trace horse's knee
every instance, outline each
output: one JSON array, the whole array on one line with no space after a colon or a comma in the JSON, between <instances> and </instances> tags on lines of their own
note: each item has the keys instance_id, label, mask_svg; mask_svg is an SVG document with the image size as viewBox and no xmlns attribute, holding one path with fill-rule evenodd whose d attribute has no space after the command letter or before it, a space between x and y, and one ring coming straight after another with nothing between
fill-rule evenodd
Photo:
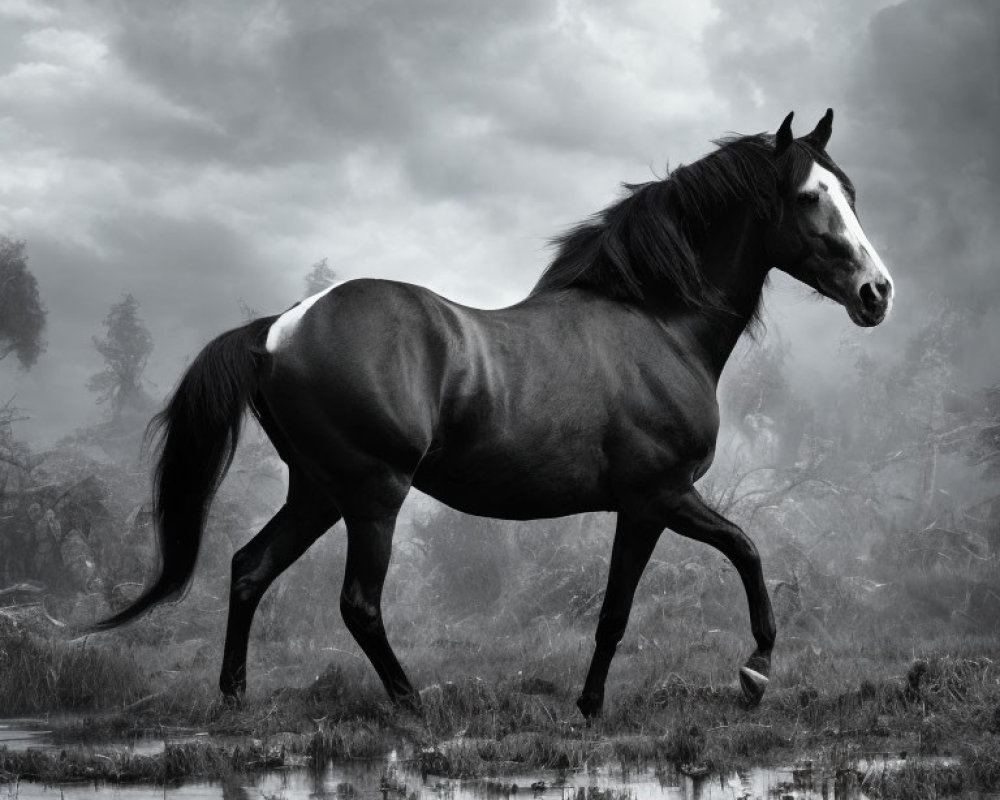
<instances>
[{"instance_id":1,"label":"horse's knee","mask_svg":"<svg viewBox=\"0 0 1000 800\"><path fill-rule=\"evenodd\" d=\"M382 624L380 609L374 604L367 601L358 594L345 591L341 594L340 601L341 614L347 628L355 636L376 633L381 630Z\"/></svg>"}]
</instances>

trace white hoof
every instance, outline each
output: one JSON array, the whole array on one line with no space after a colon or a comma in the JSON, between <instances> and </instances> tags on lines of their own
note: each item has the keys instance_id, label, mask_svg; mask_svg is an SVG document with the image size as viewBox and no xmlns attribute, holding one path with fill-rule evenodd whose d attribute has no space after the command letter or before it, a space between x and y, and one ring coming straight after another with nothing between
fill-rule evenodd
<instances>
[{"instance_id":1,"label":"white hoof","mask_svg":"<svg viewBox=\"0 0 1000 800\"><path fill-rule=\"evenodd\" d=\"M748 703L755 705L759 703L765 692L769 682L768 677L748 667L744 666L740 668L740 683L744 696Z\"/></svg>"}]
</instances>

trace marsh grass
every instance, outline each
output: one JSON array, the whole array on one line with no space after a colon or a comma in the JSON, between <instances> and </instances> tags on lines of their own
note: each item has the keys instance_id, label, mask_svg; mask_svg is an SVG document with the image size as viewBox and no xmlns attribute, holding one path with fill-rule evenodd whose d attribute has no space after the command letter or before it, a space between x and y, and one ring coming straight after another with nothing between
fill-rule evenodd
<instances>
[{"instance_id":1,"label":"marsh grass","mask_svg":"<svg viewBox=\"0 0 1000 800\"><path fill-rule=\"evenodd\" d=\"M969 772L960 765L952 765L907 763L897 769L880 771L876 774L867 776L861 781L860 787L868 796L890 800L937 800L937 798L958 796L977 788L969 779Z\"/></svg>"},{"instance_id":2,"label":"marsh grass","mask_svg":"<svg viewBox=\"0 0 1000 800\"><path fill-rule=\"evenodd\" d=\"M605 715L588 727L573 705L592 649L591 622L541 618L514 628L509 620L475 616L456 622L428 619L423 634L391 617L386 624L415 685L421 688L423 716L402 713L387 702L380 684L345 632L333 629L325 639L286 643L255 640L252 644L248 696L237 708L221 702L216 687L221 639L145 644L111 634L79 641L52 641L18 630L0 635L0 658L13 667L0 672L4 713L73 713L49 722L62 742L125 740L145 736L168 740L169 752L151 762L114 755L63 765L73 775L89 770L106 780L155 780L256 767L274 752L320 766L330 759L382 758L395 749L423 772L453 777L496 775L532 768L581 768L603 763L628 768L660 763L719 770L793 760L803 755L889 751L955 756L963 787L1000 786L1000 652L994 635L955 634L947 625L933 630L914 651L909 632L895 632L877 619L829 627L821 641L792 637L778 643L770 687L760 708L744 708L736 682L736 670L751 648L740 616L734 614L729 627L708 628L699 614L662 615L647 601L621 647L609 677ZM219 751L171 743L197 732L254 743L258 750L230 742ZM5 755L8 773L50 779L59 765L11 762L24 756ZM884 798L920 777L916 764L883 790Z\"/></svg>"},{"instance_id":3,"label":"marsh grass","mask_svg":"<svg viewBox=\"0 0 1000 800\"><path fill-rule=\"evenodd\" d=\"M8 629L0 632L0 707L5 715L30 714L52 711L77 712L125 705L141 697L149 691L150 674L138 664L132 654L111 642L77 641L49 641L24 630Z\"/></svg>"},{"instance_id":4,"label":"marsh grass","mask_svg":"<svg viewBox=\"0 0 1000 800\"><path fill-rule=\"evenodd\" d=\"M145 783L170 784L189 778L221 778L231 775L271 770L286 765L285 751L252 743L227 747L206 743L167 745L162 753L151 755L137 755L121 748L99 753L81 750L50 751L34 749L18 752L0 748L0 780L30 780L48 783L61 783L79 781L103 781L115 783Z\"/></svg>"}]
</instances>

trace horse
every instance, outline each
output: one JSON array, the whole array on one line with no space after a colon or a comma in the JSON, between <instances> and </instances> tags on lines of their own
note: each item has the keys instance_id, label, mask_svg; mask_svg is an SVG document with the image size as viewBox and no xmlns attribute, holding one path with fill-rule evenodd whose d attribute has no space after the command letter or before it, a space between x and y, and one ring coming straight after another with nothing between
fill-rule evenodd
<instances>
[{"instance_id":1,"label":"horse","mask_svg":"<svg viewBox=\"0 0 1000 800\"><path fill-rule=\"evenodd\" d=\"M417 285L360 278L321 291L281 314L259 318L215 338L195 357L162 411L149 424L159 443L153 491L161 563L153 580L133 603L94 627L110 629L183 594L191 581L210 503L233 458L246 408L255 416L289 470L286 502L257 535L233 555L228 617L219 687L226 698L237 702L245 693L248 637L256 607L270 584L338 520L346 522L347 552L340 607L344 623L376 671L391 701L420 711L420 699L387 640L380 606L397 514L411 486L464 513L515 520L549 518L596 511L618 512L607 584L596 632L594 651L577 705L587 720L601 714L608 669L626 628L637 584L663 529L708 544L730 559L744 584L755 648L737 674L746 704L760 703L768 683L776 629L758 551L744 530L709 507L694 485L712 463L720 421L716 393L722 369L742 333L756 322L768 272L776 267L840 304L858 326L876 326L890 313L894 291L891 277L857 221L854 185L827 153L834 113L829 109L810 133L795 139L789 113L775 134L733 135L715 141L716 150L656 181L626 186L624 197L554 240L556 254L526 299L505 309L481 310L460 305Z\"/></svg>"}]
</instances>

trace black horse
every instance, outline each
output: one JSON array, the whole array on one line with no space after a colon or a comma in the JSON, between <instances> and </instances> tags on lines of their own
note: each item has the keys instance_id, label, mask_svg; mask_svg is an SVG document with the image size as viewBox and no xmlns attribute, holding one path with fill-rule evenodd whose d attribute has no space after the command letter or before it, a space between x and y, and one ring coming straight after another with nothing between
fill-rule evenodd
<instances>
[{"instance_id":1,"label":"black horse","mask_svg":"<svg viewBox=\"0 0 1000 800\"><path fill-rule=\"evenodd\" d=\"M855 324L874 327L891 309L893 283L855 218L853 185L825 151L834 118L830 109L810 135L793 139L790 113L776 134L725 138L714 152L658 181L628 187L626 197L557 239L558 253L526 300L504 310L486 311L462 307L418 286L379 280L353 280L307 299L283 314L256 320L216 338L198 354L154 424L162 435L154 489L161 561L158 578L134 604L97 626L114 627L183 592L191 580L209 504L233 457L246 407L254 413L289 468L288 500L257 536L234 555L227 634L219 686L229 698L245 692L248 636L256 606L272 581L342 517L349 537L341 603L343 619L394 700L419 707L419 699L386 639L380 604L398 509L412 486L465 513L511 519L553 517L601 510L619 513L595 650L578 706L587 718L600 713L609 665L626 626L637 582L664 527L715 547L732 561L745 585L756 648L739 675L748 702L759 703L767 684L776 629L756 547L741 529L709 508L693 486L712 462L719 422L716 389L724 364L745 328L755 320L768 270L776 266L845 306Z\"/></svg>"}]
</instances>

